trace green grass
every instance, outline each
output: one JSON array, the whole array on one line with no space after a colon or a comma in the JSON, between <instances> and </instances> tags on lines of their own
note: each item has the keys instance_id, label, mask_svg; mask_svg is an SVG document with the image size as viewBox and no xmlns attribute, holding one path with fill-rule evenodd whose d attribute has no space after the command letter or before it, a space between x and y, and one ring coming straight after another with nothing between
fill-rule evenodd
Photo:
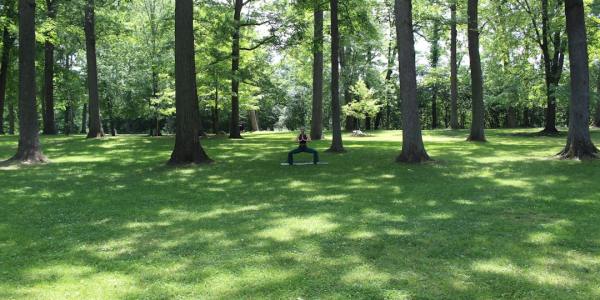
<instances>
[{"instance_id":1,"label":"green grass","mask_svg":"<svg viewBox=\"0 0 600 300\"><path fill-rule=\"evenodd\" d=\"M487 144L464 142L467 132L425 131L426 147L436 162L423 165L401 165L393 162L400 149L400 132L381 132L370 138L345 138L346 155L321 154L327 166L281 167L287 151L293 146L293 134L255 134L241 141L213 139L203 141L209 155L218 162L210 166L174 168L165 166L174 139L136 136L88 140L80 136L43 138L44 152L53 162L47 165L0 169L0 299L161 299L184 298L221 299L256 298L297 299L440 299L444 298L475 299L519 298L524 299L599 299L600 291L600 162L559 161L552 157L564 144L565 138L514 136L517 131L489 130ZM0 137L0 158L9 158L16 149L16 137ZM311 144L319 150L327 149L328 141ZM600 131L594 131L593 138L600 145Z\"/></svg>"}]
</instances>

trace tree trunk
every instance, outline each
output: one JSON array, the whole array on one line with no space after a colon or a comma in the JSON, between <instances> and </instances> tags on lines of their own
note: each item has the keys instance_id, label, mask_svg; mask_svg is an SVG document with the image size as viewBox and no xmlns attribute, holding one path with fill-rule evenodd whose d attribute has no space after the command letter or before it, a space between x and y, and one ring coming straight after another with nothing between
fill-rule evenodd
<instances>
[{"instance_id":1,"label":"tree trunk","mask_svg":"<svg viewBox=\"0 0 600 300\"><path fill-rule=\"evenodd\" d=\"M36 97L35 42L35 0L19 0L19 104L19 138L18 149L16 153L10 160L29 164L42 163L47 161L46 157L43 155L39 138L39 133L38 118L36 106Z\"/></svg>"},{"instance_id":2,"label":"tree trunk","mask_svg":"<svg viewBox=\"0 0 600 300\"><path fill-rule=\"evenodd\" d=\"M98 76L97 71L96 48L95 23L94 0L87 0L87 4L85 10L85 18L84 27L86 43L87 72L89 100L89 125L87 138L96 138L104 136L100 113L100 108L98 88Z\"/></svg>"},{"instance_id":3,"label":"tree trunk","mask_svg":"<svg viewBox=\"0 0 600 300\"><path fill-rule=\"evenodd\" d=\"M69 103L67 103L65 108L64 115L64 134L68 136L69 135L72 133L72 117L71 119L72 113L72 105Z\"/></svg>"},{"instance_id":4,"label":"tree trunk","mask_svg":"<svg viewBox=\"0 0 600 300\"><path fill-rule=\"evenodd\" d=\"M253 132L257 132L261 130L260 129L256 112L255 110L249 110L248 112L252 130Z\"/></svg>"},{"instance_id":5,"label":"tree trunk","mask_svg":"<svg viewBox=\"0 0 600 300\"><path fill-rule=\"evenodd\" d=\"M170 159L169 164L173 165L195 163L209 163L211 161L200 144L199 129L200 120L196 84L195 55L193 25L193 0L177 0L175 8L175 66L176 88L176 131L175 146Z\"/></svg>"},{"instance_id":6,"label":"tree trunk","mask_svg":"<svg viewBox=\"0 0 600 300\"><path fill-rule=\"evenodd\" d=\"M44 100L44 116L43 120L44 122L43 133L47 135L53 135L57 134L54 111L54 84L53 80L54 76L54 51L55 47L52 41L49 40L50 34L48 33L46 37L45 45L44 80L43 92ZM46 0L47 12L47 16L50 21L54 20L56 16L56 8L55 1L51 0Z\"/></svg>"},{"instance_id":7,"label":"tree trunk","mask_svg":"<svg viewBox=\"0 0 600 300\"><path fill-rule=\"evenodd\" d=\"M80 133L82 134L86 134L87 132L87 123L88 125L87 119L88 115L87 108L87 104L83 104L82 113L82 118L81 129Z\"/></svg>"},{"instance_id":8,"label":"tree trunk","mask_svg":"<svg viewBox=\"0 0 600 300\"><path fill-rule=\"evenodd\" d=\"M64 135L68 135L72 134L74 126L74 108L71 93L68 92L66 100L66 103L64 115ZM67 54L65 58L65 62L64 66L66 71L70 71L71 63L71 58L69 54Z\"/></svg>"},{"instance_id":9,"label":"tree trunk","mask_svg":"<svg viewBox=\"0 0 600 300\"><path fill-rule=\"evenodd\" d=\"M214 77L216 78L215 83L215 95L213 111L212 129L214 134L218 134L219 126L219 86L218 77Z\"/></svg>"},{"instance_id":10,"label":"tree trunk","mask_svg":"<svg viewBox=\"0 0 600 300\"><path fill-rule=\"evenodd\" d=\"M440 57L440 48L439 44L441 28L440 20L435 20L433 27L433 35L431 43L431 55L430 53L431 70L435 72L438 66ZM438 128L439 123L438 118L437 99L438 95L437 78L435 79L432 87L431 110L432 121L431 128L434 129Z\"/></svg>"},{"instance_id":11,"label":"tree trunk","mask_svg":"<svg viewBox=\"0 0 600 300\"><path fill-rule=\"evenodd\" d=\"M0 134L4 134L4 110L6 97L7 83L8 74L10 59L10 53L14 40L6 26L3 30L3 43L2 56L0 60Z\"/></svg>"},{"instance_id":12,"label":"tree trunk","mask_svg":"<svg viewBox=\"0 0 600 300\"><path fill-rule=\"evenodd\" d=\"M451 8L451 56L450 60L451 76L451 98L450 121L450 125L451 129L455 130L460 128L458 118L458 81L457 50L457 19L456 4L452 4L450 8Z\"/></svg>"},{"instance_id":13,"label":"tree trunk","mask_svg":"<svg viewBox=\"0 0 600 300\"><path fill-rule=\"evenodd\" d=\"M468 139L470 141L486 141L484 132L485 122L485 114L483 98L483 83L481 63L479 49L479 38L478 15L478 0L468 0L468 40L470 61L471 75L472 105L472 121L470 135Z\"/></svg>"},{"instance_id":14,"label":"tree trunk","mask_svg":"<svg viewBox=\"0 0 600 300\"><path fill-rule=\"evenodd\" d=\"M594 145L591 139L589 128L589 73L587 43L587 39L584 9L582 0L566 0L565 4L566 24L568 39L569 55L571 79L571 88L569 128L568 136L565 148L559 155L564 159L589 159L597 157L598 150Z\"/></svg>"},{"instance_id":15,"label":"tree trunk","mask_svg":"<svg viewBox=\"0 0 600 300\"><path fill-rule=\"evenodd\" d=\"M332 116L332 144L328 151L329 152L338 153L345 152L342 139L341 120L341 111L339 95L339 66L340 44L338 13L338 0L330 0L331 12L331 71L331 94Z\"/></svg>"},{"instance_id":16,"label":"tree trunk","mask_svg":"<svg viewBox=\"0 0 600 300\"><path fill-rule=\"evenodd\" d=\"M109 124L109 128L111 136L115 136L117 135L113 111L113 104L111 99L108 99L107 103L108 109ZM159 131L158 130L157 133L157 137L159 133Z\"/></svg>"},{"instance_id":17,"label":"tree trunk","mask_svg":"<svg viewBox=\"0 0 600 300\"><path fill-rule=\"evenodd\" d=\"M600 127L600 71L599 69L596 85L596 91L597 95L598 95L596 99L595 112L594 124L596 127Z\"/></svg>"},{"instance_id":18,"label":"tree trunk","mask_svg":"<svg viewBox=\"0 0 600 300\"><path fill-rule=\"evenodd\" d=\"M349 49L349 46L344 46L342 41L340 38L341 42L339 54L340 70L342 82L344 102L345 106L346 105L352 102L352 95L350 89L350 77L351 77L347 63L348 56L351 56L351 49ZM354 130L354 118L348 115L345 119L344 123L344 127L345 131L350 132Z\"/></svg>"},{"instance_id":19,"label":"tree trunk","mask_svg":"<svg viewBox=\"0 0 600 300\"><path fill-rule=\"evenodd\" d=\"M13 101L10 101L8 105L8 118L9 128L8 132L10 135L14 135L15 133L15 112L14 105Z\"/></svg>"},{"instance_id":20,"label":"tree trunk","mask_svg":"<svg viewBox=\"0 0 600 300\"><path fill-rule=\"evenodd\" d=\"M430 160L423 143L417 97L416 68L412 16L412 0L395 0L395 19L396 17L397 44L399 51L399 63L400 85L402 104L403 126L403 140L402 151L397 160L398 162L413 163L418 163Z\"/></svg>"},{"instance_id":21,"label":"tree trunk","mask_svg":"<svg viewBox=\"0 0 600 300\"><path fill-rule=\"evenodd\" d=\"M523 126L527 128L530 127L530 113L529 108L525 108L523 112Z\"/></svg>"},{"instance_id":22,"label":"tree trunk","mask_svg":"<svg viewBox=\"0 0 600 300\"><path fill-rule=\"evenodd\" d=\"M558 132L556 125L556 99L555 90L559 83L563 68L564 56L561 36L560 32L556 31L553 38L554 52L551 58L549 47L551 21L550 23L548 8L548 0L541 0L542 10L542 35L538 42L542 50L546 88L547 104L545 118L545 127L542 133L547 134L557 134ZM560 6L561 1L556 3Z\"/></svg>"},{"instance_id":23,"label":"tree trunk","mask_svg":"<svg viewBox=\"0 0 600 300\"><path fill-rule=\"evenodd\" d=\"M229 138L236 139L241 139L240 124L240 114L239 91L239 81L240 49L240 32L241 12L243 5L243 0L235 0L234 25L234 29L232 45L232 70L231 89L232 95L231 108L230 131Z\"/></svg>"},{"instance_id":24,"label":"tree trunk","mask_svg":"<svg viewBox=\"0 0 600 300\"><path fill-rule=\"evenodd\" d=\"M312 108L311 131L311 140L321 140L323 131L323 64L324 66L323 57L323 40L324 42L323 25L324 20L323 11L321 4L321 0L314 0L314 26L313 49L313 97Z\"/></svg>"},{"instance_id":25,"label":"tree trunk","mask_svg":"<svg viewBox=\"0 0 600 300\"><path fill-rule=\"evenodd\" d=\"M517 126L517 111L513 106L509 106L507 110L507 118L506 127L509 128L516 128Z\"/></svg>"}]
</instances>

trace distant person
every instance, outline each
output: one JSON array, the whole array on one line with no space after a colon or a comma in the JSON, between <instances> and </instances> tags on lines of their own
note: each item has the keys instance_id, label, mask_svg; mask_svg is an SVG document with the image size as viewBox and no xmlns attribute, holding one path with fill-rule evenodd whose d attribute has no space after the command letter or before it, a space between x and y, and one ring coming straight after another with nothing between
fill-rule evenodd
<instances>
[{"instance_id":1,"label":"distant person","mask_svg":"<svg viewBox=\"0 0 600 300\"><path fill-rule=\"evenodd\" d=\"M301 153L309 153L313 155L313 163L318 165L319 161L319 156L317 151L313 149L308 147L307 144L310 140L311 141L307 134L305 133L305 129L301 127L301 131L297 139L298 144L299 142L299 147L289 152L288 157L288 163L289 165L293 165L293 155Z\"/></svg>"}]
</instances>

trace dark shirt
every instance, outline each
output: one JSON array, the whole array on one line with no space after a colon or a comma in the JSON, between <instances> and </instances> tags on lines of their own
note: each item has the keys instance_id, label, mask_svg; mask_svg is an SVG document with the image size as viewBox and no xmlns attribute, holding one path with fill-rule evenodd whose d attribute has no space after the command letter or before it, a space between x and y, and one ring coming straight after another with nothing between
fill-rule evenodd
<instances>
[{"instance_id":1,"label":"dark shirt","mask_svg":"<svg viewBox=\"0 0 600 300\"><path fill-rule=\"evenodd\" d=\"M300 146L303 147L305 147L307 145L308 137L306 134L300 134L298 137L298 141Z\"/></svg>"}]
</instances>

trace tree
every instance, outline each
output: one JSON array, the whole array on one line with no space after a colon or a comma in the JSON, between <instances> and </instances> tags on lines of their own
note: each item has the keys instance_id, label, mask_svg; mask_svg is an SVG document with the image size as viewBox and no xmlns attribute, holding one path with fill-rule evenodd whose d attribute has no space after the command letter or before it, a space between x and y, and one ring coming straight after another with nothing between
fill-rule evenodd
<instances>
[{"instance_id":1,"label":"tree","mask_svg":"<svg viewBox=\"0 0 600 300\"><path fill-rule=\"evenodd\" d=\"M589 71L588 60L587 39L584 9L582 0L566 0L565 5L566 25L568 40L569 57L571 76L571 91L570 106L569 129L567 141L564 150L559 153L560 157L564 159L589 159L597 157L598 150L593 143L590 136L589 127L590 116L589 113Z\"/></svg>"},{"instance_id":2,"label":"tree","mask_svg":"<svg viewBox=\"0 0 600 300\"><path fill-rule=\"evenodd\" d=\"M549 11L549 0L541 0L541 33L540 30L538 15L528 0L518 0L520 6L527 12L530 17L533 28L535 32L535 38L542 51L542 55L545 79L547 104L546 106L545 125L542 133L547 134L554 134L558 133L556 126L556 111L557 107L556 100L556 89L560 81L562 74L564 62L564 54L565 42L562 36L562 28L552 29L553 16L557 16L562 6L563 0L557 0L552 15Z\"/></svg>"},{"instance_id":3,"label":"tree","mask_svg":"<svg viewBox=\"0 0 600 300\"><path fill-rule=\"evenodd\" d=\"M358 121L363 120L367 120L371 117L375 116L381 110L381 106L375 98L373 89L369 89L364 81L361 78L355 85L351 87L352 92L358 99L358 101L354 101L347 104L343 106L343 111L345 115L350 116ZM368 126L368 120L365 128L367 130L371 130ZM356 122L359 124L361 122Z\"/></svg>"},{"instance_id":4,"label":"tree","mask_svg":"<svg viewBox=\"0 0 600 300\"><path fill-rule=\"evenodd\" d=\"M312 109L311 132L311 136L312 140L322 140L323 124L323 46L323 42L324 38L323 33L323 11L321 3L321 0L314 0L314 26L313 49L313 96Z\"/></svg>"},{"instance_id":5,"label":"tree","mask_svg":"<svg viewBox=\"0 0 600 300\"><path fill-rule=\"evenodd\" d=\"M396 28L397 34L396 39L399 56L399 63L400 85L402 105L403 129L403 142L401 154L397 158L397 162L414 163L418 163L430 160L423 143L420 119L418 108L415 54L412 15L412 0L395 0L395 7Z\"/></svg>"},{"instance_id":6,"label":"tree","mask_svg":"<svg viewBox=\"0 0 600 300\"><path fill-rule=\"evenodd\" d=\"M594 124L596 127L600 127L600 99L597 98L596 102L595 111ZM596 80L596 92L599 97L600 97L600 70L598 73L598 77Z\"/></svg>"},{"instance_id":7,"label":"tree","mask_svg":"<svg viewBox=\"0 0 600 300\"><path fill-rule=\"evenodd\" d=\"M485 127L485 114L483 98L483 80L481 62L479 50L479 36L478 13L478 0L468 0L468 44L470 61L471 75L472 107L472 121L470 135L468 138L469 141L485 141L484 127Z\"/></svg>"},{"instance_id":8,"label":"tree","mask_svg":"<svg viewBox=\"0 0 600 300\"><path fill-rule=\"evenodd\" d=\"M330 0L331 12L331 95L332 117L332 143L328 151L330 152L337 153L345 152L342 139L341 118L341 111L339 95L339 81L340 77L339 68L340 43L338 13L338 0Z\"/></svg>"},{"instance_id":9,"label":"tree","mask_svg":"<svg viewBox=\"0 0 600 300\"><path fill-rule=\"evenodd\" d=\"M431 51L430 55L431 71L435 73L438 66L441 53L439 42L441 38L441 22L438 18L434 19L432 38L431 41ZM432 121L431 128L435 130L438 126L438 116L437 105L438 89L437 80L434 79L432 89L431 107Z\"/></svg>"},{"instance_id":10,"label":"tree","mask_svg":"<svg viewBox=\"0 0 600 300\"><path fill-rule=\"evenodd\" d=\"M2 32L3 32L2 37L3 44L2 51L2 55L0 59L0 135L5 133L4 130L4 110L6 97L7 83L10 59L10 52L12 48L14 42L14 38L9 29L9 25L7 24L3 27ZM7 1L5 4L6 17L10 20L13 18L14 12L13 1Z\"/></svg>"},{"instance_id":11,"label":"tree","mask_svg":"<svg viewBox=\"0 0 600 300\"><path fill-rule=\"evenodd\" d=\"M212 162L200 144L200 138L198 134L200 121L198 100L196 86L195 54L194 47L193 20L193 0L177 0L175 8L175 70L176 92L176 135L175 146L170 159L169 164L176 165L193 163L195 164L206 163Z\"/></svg>"},{"instance_id":12,"label":"tree","mask_svg":"<svg viewBox=\"0 0 600 300\"><path fill-rule=\"evenodd\" d=\"M231 104L231 109L230 132L229 138L238 139L242 138L240 130L240 120L239 87L239 74L238 74L240 62L240 43L241 11L244 4L244 0L235 0L234 15L234 29L232 43L232 66L231 95L232 99Z\"/></svg>"},{"instance_id":13,"label":"tree","mask_svg":"<svg viewBox=\"0 0 600 300\"><path fill-rule=\"evenodd\" d=\"M451 20L450 24L451 28L451 52L450 63L451 75L450 79L451 83L451 106L450 123L451 129L459 129L458 116L458 76L457 53L457 18L456 3L454 2L450 4L451 16Z\"/></svg>"},{"instance_id":14,"label":"tree","mask_svg":"<svg viewBox=\"0 0 600 300\"><path fill-rule=\"evenodd\" d=\"M36 105L36 81L35 58L35 7L36 5L34 0L19 0L19 63L19 139L17 153L9 160L28 164L43 163L47 161L46 157L43 155L39 137L39 132L38 119Z\"/></svg>"},{"instance_id":15,"label":"tree","mask_svg":"<svg viewBox=\"0 0 600 300\"><path fill-rule=\"evenodd\" d=\"M55 24L56 12L57 7L56 0L46 0L47 17L50 24L50 28L45 36L45 44L44 51L45 55L44 68L44 78L43 95L44 111L43 118L44 124L43 129L43 133L49 135L53 135L57 133L54 110L54 51L55 49L53 33Z\"/></svg>"},{"instance_id":16,"label":"tree","mask_svg":"<svg viewBox=\"0 0 600 300\"><path fill-rule=\"evenodd\" d=\"M84 26L86 45L87 71L89 99L88 111L89 117L89 122L87 138L96 138L104 136L100 113L100 105L98 87L98 74L97 69L96 46L95 21L95 14L94 9L95 7L94 0L87 0L87 4L85 10L85 15Z\"/></svg>"}]
</instances>

